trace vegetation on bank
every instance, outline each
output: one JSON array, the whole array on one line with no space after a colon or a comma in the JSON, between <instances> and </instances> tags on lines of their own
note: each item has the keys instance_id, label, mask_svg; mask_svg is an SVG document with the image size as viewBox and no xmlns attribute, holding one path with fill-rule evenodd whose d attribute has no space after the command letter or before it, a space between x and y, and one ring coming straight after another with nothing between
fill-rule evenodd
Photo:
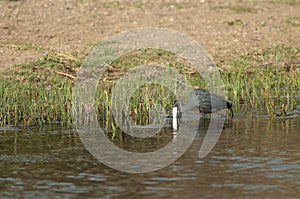
<instances>
[{"instance_id":1,"label":"vegetation on bank","mask_svg":"<svg viewBox=\"0 0 300 199\"><path fill-rule=\"evenodd\" d=\"M34 126L52 125L61 124L67 126L73 126L72 111L72 91L74 79L82 62L76 55L67 55L50 52L44 54L43 58L31 63L16 66L14 71L6 71L0 75L0 125L14 125L26 128ZM284 115L289 110L293 110L299 102L300 74L300 48L280 46L275 46L254 54L241 55L223 62L219 61L215 64L220 68L221 76L227 92L227 98L232 100L234 104L234 112L239 112L242 104L249 109L262 112L267 111L271 118L277 113ZM148 49L134 52L113 62L104 75L99 84L102 89L96 94L95 107L99 115L100 124L106 128L116 128L110 116L110 98L111 90L117 80L125 74L129 69L142 64L154 63L174 68L180 73L184 74L191 85L197 87L207 87L200 76L183 58L177 57L172 53L159 50ZM138 124L147 124L151 107L158 104L170 111L174 98L174 94L164 87L156 84L148 84L136 90L130 100L130 108L131 114Z\"/></svg>"}]
</instances>

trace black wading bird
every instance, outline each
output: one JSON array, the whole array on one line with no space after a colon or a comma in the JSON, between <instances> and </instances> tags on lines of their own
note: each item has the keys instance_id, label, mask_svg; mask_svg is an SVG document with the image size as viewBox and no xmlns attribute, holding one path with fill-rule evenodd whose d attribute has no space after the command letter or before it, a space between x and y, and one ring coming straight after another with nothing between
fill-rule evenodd
<instances>
[{"instance_id":1,"label":"black wading bird","mask_svg":"<svg viewBox=\"0 0 300 199\"><path fill-rule=\"evenodd\" d=\"M194 89L189 95L187 104L183 105L179 100L175 100L173 108L173 117L177 117L177 110L178 108L181 113L188 111L194 107L198 107L201 114L205 114L214 113L227 108L231 111L231 117L233 117L232 102L228 100L227 100L220 96L214 93L212 93L204 89L198 88L199 89ZM176 110L176 114L174 113Z\"/></svg>"}]
</instances>

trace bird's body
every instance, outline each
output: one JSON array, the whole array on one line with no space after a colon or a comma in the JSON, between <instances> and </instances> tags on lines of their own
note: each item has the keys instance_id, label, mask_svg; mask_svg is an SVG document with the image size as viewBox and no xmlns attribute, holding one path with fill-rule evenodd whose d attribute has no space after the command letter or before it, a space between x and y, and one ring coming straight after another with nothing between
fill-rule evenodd
<instances>
[{"instance_id":1,"label":"bird's body","mask_svg":"<svg viewBox=\"0 0 300 199\"><path fill-rule=\"evenodd\" d=\"M190 94L188 98L188 102L186 105L182 105L180 101L176 100L174 103L174 107L178 107L178 108L181 112L185 112L195 107L198 107L200 113L205 114L218 112L220 110L226 109L226 108L231 110L231 116L233 116L232 106L232 102L228 100L227 100L220 96L214 93L212 93L204 89L198 88L199 89L194 89Z\"/></svg>"}]
</instances>

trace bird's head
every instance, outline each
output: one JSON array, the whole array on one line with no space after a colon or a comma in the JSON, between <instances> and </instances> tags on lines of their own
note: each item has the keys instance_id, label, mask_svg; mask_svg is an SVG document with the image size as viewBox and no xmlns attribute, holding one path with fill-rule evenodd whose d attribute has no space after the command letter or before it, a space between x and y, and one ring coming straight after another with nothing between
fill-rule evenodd
<instances>
[{"instance_id":1,"label":"bird's head","mask_svg":"<svg viewBox=\"0 0 300 199\"><path fill-rule=\"evenodd\" d=\"M233 103L231 101L227 100L226 101L226 106L231 112L231 117L233 117L233 112L232 107Z\"/></svg>"},{"instance_id":2,"label":"bird's head","mask_svg":"<svg viewBox=\"0 0 300 199\"><path fill-rule=\"evenodd\" d=\"M227 100L226 101L226 108L231 109L232 109L232 107L233 103L231 101Z\"/></svg>"},{"instance_id":3,"label":"bird's head","mask_svg":"<svg viewBox=\"0 0 300 199\"><path fill-rule=\"evenodd\" d=\"M181 108L181 104L179 100L175 100L173 106L173 107L177 107L179 110Z\"/></svg>"}]
</instances>

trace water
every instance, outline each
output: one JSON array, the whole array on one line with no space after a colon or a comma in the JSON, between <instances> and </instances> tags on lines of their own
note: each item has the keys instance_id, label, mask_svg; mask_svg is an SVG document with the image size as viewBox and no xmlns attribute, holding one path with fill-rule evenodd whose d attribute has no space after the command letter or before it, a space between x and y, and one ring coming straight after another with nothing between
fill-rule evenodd
<instances>
[{"instance_id":1,"label":"water","mask_svg":"<svg viewBox=\"0 0 300 199\"><path fill-rule=\"evenodd\" d=\"M141 174L134 174L119 172L100 163L85 149L78 135L73 130L56 128L47 128L40 130L33 129L25 132L17 129L3 128L0 131L0 198L300 198L300 118L288 119L270 119L266 117L249 115L242 115L226 119L223 131L217 143L211 152L203 159L198 159L198 153L207 125L207 120L200 120L199 131L195 140L189 149L175 162L169 166L157 171ZM125 135L117 134L113 141L117 145L136 151L145 151L145 146L140 142L135 146L133 139ZM147 145L154 150L156 146L170 142L173 135L172 130L165 130L161 135L154 139L147 140Z\"/></svg>"}]
</instances>

